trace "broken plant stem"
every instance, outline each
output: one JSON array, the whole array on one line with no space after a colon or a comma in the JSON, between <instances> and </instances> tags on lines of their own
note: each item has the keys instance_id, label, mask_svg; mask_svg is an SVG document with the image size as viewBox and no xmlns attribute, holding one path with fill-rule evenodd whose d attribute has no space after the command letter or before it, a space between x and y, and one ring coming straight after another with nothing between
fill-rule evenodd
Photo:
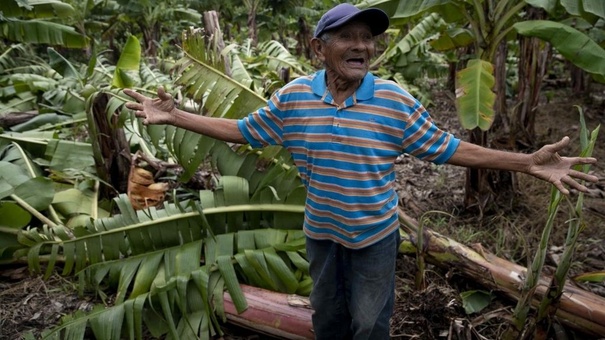
<instances>
[{"instance_id":1,"label":"broken plant stem","mask_svg":"<svg viewBox=\"0 0 605 340\"><path fill-rule=\"evenodd\" d=\"M42 222L47 225L53 229L57 228L59 224L57 224L45 216L30 205L25 201L18 196L14 194L10 195L10 196L17 204L37 218Z\"/></svg>"}]
</instances>

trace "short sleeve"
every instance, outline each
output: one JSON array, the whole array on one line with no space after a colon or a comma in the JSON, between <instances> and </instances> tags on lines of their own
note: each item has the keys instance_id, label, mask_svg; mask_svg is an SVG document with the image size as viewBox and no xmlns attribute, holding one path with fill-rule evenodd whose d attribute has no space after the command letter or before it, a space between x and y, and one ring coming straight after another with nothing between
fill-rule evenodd
<instances>
[{"instance_id":1,"label":"short sleeve","mask_svg":"<svg viewBox=\"0 0 605 340\"><path fill-rule=\"evenodd\" d=\"M261 147L271 145L281 145L283 141L283 121L282 112L279 108L279 90L271 97L266 106L261 108L238 121L238 128L246 140L254 147Z\"/></svg>"}]
</instances>

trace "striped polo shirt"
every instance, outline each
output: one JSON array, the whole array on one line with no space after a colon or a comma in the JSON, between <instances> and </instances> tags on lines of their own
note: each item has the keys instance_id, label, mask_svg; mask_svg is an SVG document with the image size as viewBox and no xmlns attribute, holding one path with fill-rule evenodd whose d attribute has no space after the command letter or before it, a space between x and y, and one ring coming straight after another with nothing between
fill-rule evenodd
<instances>
[{"instance_id":1,"label":"striped polo shirt","mask_svg":"<svg viewBox=\"0 0 605 340\"><path fill-rule=\"evenodd\" d=\"M340 106L335 103L325 83L325 69L311 75L298 78L283 87L272 95L266 106L238 121L238 127L245 138L254 148L269 145L283 145L291 153L307 191L304 225L306 235L314 239L335 241L349 248L358 249L376 243L398 228L397 210L398 198L394 186L395 179L394 162L398 156L404 153L439 164L446 162L454 153L461 140L435 126L424 106L394 82L381 79L368 72L357 91Z\"/></svg>"}]
</instances>

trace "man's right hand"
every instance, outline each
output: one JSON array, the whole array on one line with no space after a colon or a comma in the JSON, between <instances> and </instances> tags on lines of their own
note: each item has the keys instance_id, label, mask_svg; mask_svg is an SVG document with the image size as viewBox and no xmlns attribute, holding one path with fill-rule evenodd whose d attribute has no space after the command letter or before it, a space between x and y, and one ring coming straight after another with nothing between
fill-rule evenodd
<instances>
[{"instance_id":1,"label":"man's right hand","mask_svg":"<svg viewBox=\"0 0 605 340\"><path fill-rule=\"evenodd\" d=\"M145 125L150 124L169 124L174 125L176 117L175 113L176 107L174 99L170 94L166 93L163 87L159 87L157 91L158 97L156 98L150 98L130 89L124 89L124 93L137 101L125 103L127 108L135 111L135 116L143 119L142 123Z\"/></svg>"}]
</instances>

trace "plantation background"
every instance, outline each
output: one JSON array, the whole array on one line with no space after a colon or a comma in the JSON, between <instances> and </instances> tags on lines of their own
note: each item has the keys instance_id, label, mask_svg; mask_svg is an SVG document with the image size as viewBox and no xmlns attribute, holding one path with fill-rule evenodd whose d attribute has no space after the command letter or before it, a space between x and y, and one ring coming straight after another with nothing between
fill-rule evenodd
<instances>
[{"instance_id":1,"label":"plantation background","mask_svg":"<svg viewBox=\"0 0 605 340\"><path fill-rule=\"evenodd\" d=\"M214 289L214 307L222 302L215 293L225 289L237 297L237 281L288 294L307 295L310 284L305 271L304 244L297 243L297 236L273 243L255 240L248 250L270 263L278 254L280 269L258 269L245 260L242 231L263 229L257 238L272 239L271 229L299 229L303 194L288 155L278 149L258 150L218 142L165 127L149 128L137 123L123 106L125 86L153 95L157 86L165 86L183 108L202 114L236 118L260 106L270 94L289 80L319 68L307 45L319 16L338 1L298 0L196 1L37 1L11 0L0 3L0 124L0 339L35 338L62 324L62 338L114 338L137 334L141 338L202 337L250 338L269 337L212 319L213 310L179 305L179 298L194 299L198 293L177 291L178 281ZM440 126L465 139L486 146L529 153L566 135L572 140L564 155L579 155L592 138L593 154L600 161L588 170L600 178L585 196L574 192L550 215L551 186L524 175L437 166L403 154L396 165L401 209L425 227L462 244L524 266L534 260L550 216L554 220L545 251L541 275L554 275L557 267L564 267L564 248L574 249L565 277L571 279L589 273L591 279L575 280L571 284L605 299L605 150L605 136L596 132L605 119L605 53L603 49L605 10L600 1L480 1L471 3L451 0L425 3L421 1L365 1L359 6L380 6L393 18L390 30L378 38L379 53L371 72L395 81L422 100ZM464 271L461 265L439 263L429 252L418 255L427 260L422 288L417 286L418 254L401 252L398 261L397 300L391 330L396 339L502 339L511 328L518 302ZM135 322L113 327L101 317L137 300L137 294L150 300L138 304L142 316L140 335ZM597 339L604 336L583 326L574 327L550 315L548 338ZM132 175L135 167L151 171L157 189L136 187ZM67 319L77 311L99 313L86 316L81 336L76 321ZM195 263L192 267L172 269L170 259L182 256ZM183 316L200 314L196 332L186 328ZM230 250L209 240L219 234L229 235ZM605 328L605 318L596 299L593 319ZM565 247L568 230L580 229L576 243ZM143 275L146 259L159 257L155 270ZM170 298L167 307L152 301L165 292ZM119 235L127 241L114 250L111 235ZM148 233L150 238L137 243L132 231ZM163 311L159 319L144 313L153 307ZM535 311L521 324L530 331ZM174 243L166 232L175 230L181 234ZM409 244L416 245L416 235L410 232ZM200 261L193 261L197 246Z\"/></svg>"}]
</instances>

